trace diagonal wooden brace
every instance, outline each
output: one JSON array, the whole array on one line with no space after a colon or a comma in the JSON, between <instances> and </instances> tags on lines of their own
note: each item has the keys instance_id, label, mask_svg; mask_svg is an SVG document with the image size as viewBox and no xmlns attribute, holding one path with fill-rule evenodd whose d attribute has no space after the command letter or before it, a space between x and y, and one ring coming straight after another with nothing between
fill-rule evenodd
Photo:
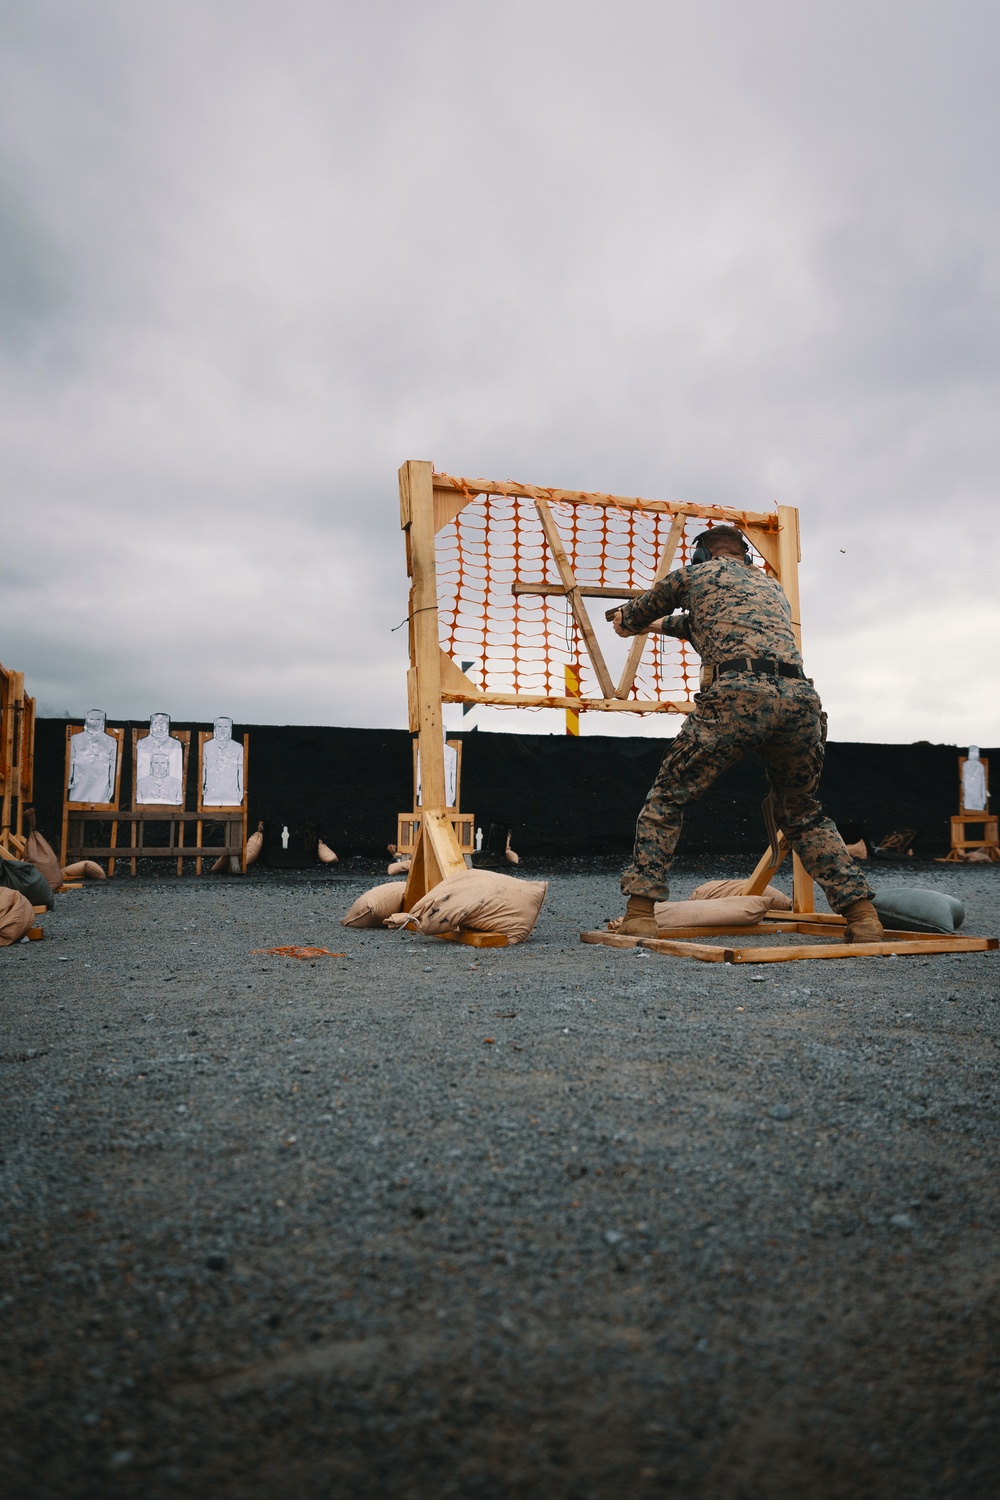
<instances>
[{"instance_id":1,"label":"diagonal wooden brace","mask_svg":"<svg viewBox=\"0 0 1000 1500\"><path fill-rule=\"evenodd\" d=\"M649 637L641 634L633 640L615 696L619 699L627 698L632 688L641 658ZM678 515L673 520L651 587L663 579L669 572L684 529L685 517Z\"/></svg>"},{"instance_id":2,"label":"diagonal wooden brace","mask_svg":"<svg viewBox=\"0 0 1000 1500\"><path fill-rule=\"evenodd\" d=\"M535 503L541 524L561 577L570 606L578 625L604 696L609 699L616 697L615 688L598 641L596 637L560 535L548 504L545 500L537 499Z\"/></svg>"}]
</instances>

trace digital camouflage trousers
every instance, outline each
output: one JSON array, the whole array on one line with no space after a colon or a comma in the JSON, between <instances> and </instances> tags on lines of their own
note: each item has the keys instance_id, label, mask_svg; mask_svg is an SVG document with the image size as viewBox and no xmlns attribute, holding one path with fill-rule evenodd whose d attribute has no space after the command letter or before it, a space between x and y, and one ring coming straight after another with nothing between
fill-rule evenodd
<instances>
[{"instance_id":1,"label":"digital camouflage trousers","mask_svg":"<svg viewBox=\"0 0 1000 1500\"><path fill-rule=\"evenodd\" d=\"M825 719L817 693L806 680L733 673L725 676L696 698L696 706L667 752L638 819L633 855L622 876L622 892L664 901L669 897L668 874L682 827L685 806L699 799L719 775L750 751L757 751L763 760L773 794L776 820L808 872L823 889L833 910L839 912L859 898L871 897L874 892L849 854L833 822L824 816L817 792L824 759Z\"/></svg>"}]
</instances>

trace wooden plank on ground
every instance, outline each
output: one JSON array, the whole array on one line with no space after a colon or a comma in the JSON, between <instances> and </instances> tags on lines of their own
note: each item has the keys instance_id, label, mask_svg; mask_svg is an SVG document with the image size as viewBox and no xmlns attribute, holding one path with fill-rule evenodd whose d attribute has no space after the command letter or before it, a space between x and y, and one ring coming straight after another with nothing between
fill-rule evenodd
<instances>
[{"instance_id":1,"label":"wooden plank on ground","mask_svg":"<svg viewBox=\"0 0 1000 1500\"><path fill-rule=\"evenodd\" d=\"M444 933L437 935L445 940L479 948L495 948L508 946L509 941L506 934L478 932L467 929L461 929L457 932Z\"/></svg>"},{"instance_id":2,"label":"wooden plank on ground","mask_svg":"<svg viewBox=\"0 0 1000 1500\"><path fill-rule=\"evenodd\" d=\"M673 943L658 939L640 939L640 946L669 955L701 958L710 961L723 961L731 963L766 963L824 959L905 956L933 953L940 954L996 950L1000 945L1000 940L993 938L955 938L930 936L919 940L905 940L855 944L837 943L818 943L805 946L784 946L740 948L710 948L691 943Z\"/></svg>"},{"instance_id":3,"label":"wooden plank on ground","mask_svg":"<svg viewBox=\"0 0 1000 1500\"><path fill-rule=\"evenodd\" d=\"M580 939L582 943L600 945L619 948L634 947L639 943L640 939L634 936L622 935L604 930L580 932Z\"/></svg>"}]
</instances>

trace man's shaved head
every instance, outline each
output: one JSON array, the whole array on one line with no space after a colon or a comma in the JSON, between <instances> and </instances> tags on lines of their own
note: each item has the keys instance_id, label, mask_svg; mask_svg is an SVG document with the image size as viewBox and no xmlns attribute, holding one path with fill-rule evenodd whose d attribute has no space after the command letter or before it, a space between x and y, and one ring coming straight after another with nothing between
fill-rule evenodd
<instances>
[{"instance_id":1,"label":"man's shaved head","mask_svg":"<svg viewBox=\"0 0 1000 1500\"><path fill-rule=\"evenodd\" d=\"M745 540L742 533L736 528L731 526L715 527L707 532L701 539L714 556L721 552L730 552L735 551L740 557L744 556Z\"/></svg>"}]
</instances>

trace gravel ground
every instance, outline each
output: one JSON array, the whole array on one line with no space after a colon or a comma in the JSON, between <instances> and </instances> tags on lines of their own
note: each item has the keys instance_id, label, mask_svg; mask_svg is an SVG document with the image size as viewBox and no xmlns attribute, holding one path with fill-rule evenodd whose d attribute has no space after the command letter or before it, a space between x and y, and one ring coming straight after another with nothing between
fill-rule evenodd
<instances>
[{"instance_id":1,"label":"gravel ground","mask_svg":"<svg viewBox=\"0 0 1000 1500\"><path fill-rule=\"evenodd\" d=\"M585 861L522 871L553 880L536 936L513 950L476 950L409 935L345 932L336 919L384 869L357 859L333 875L254 873L246 879L127 877L60 897L43 942L0 950L3 1167L0 1486L7 1497L523 1497L560 1500L992 1497L1000 1490L996 1072L1000 970L997 954L729 968L580 945L577 934L618 911L615 874ZM877 874L950 890L966 900L970 932L1000 931L997 869L906 865ZM254 955L253 948L318 943L344 955L309 963ZM675 896L736 866L680 866Z\"/></svg>"}]
</instances>

